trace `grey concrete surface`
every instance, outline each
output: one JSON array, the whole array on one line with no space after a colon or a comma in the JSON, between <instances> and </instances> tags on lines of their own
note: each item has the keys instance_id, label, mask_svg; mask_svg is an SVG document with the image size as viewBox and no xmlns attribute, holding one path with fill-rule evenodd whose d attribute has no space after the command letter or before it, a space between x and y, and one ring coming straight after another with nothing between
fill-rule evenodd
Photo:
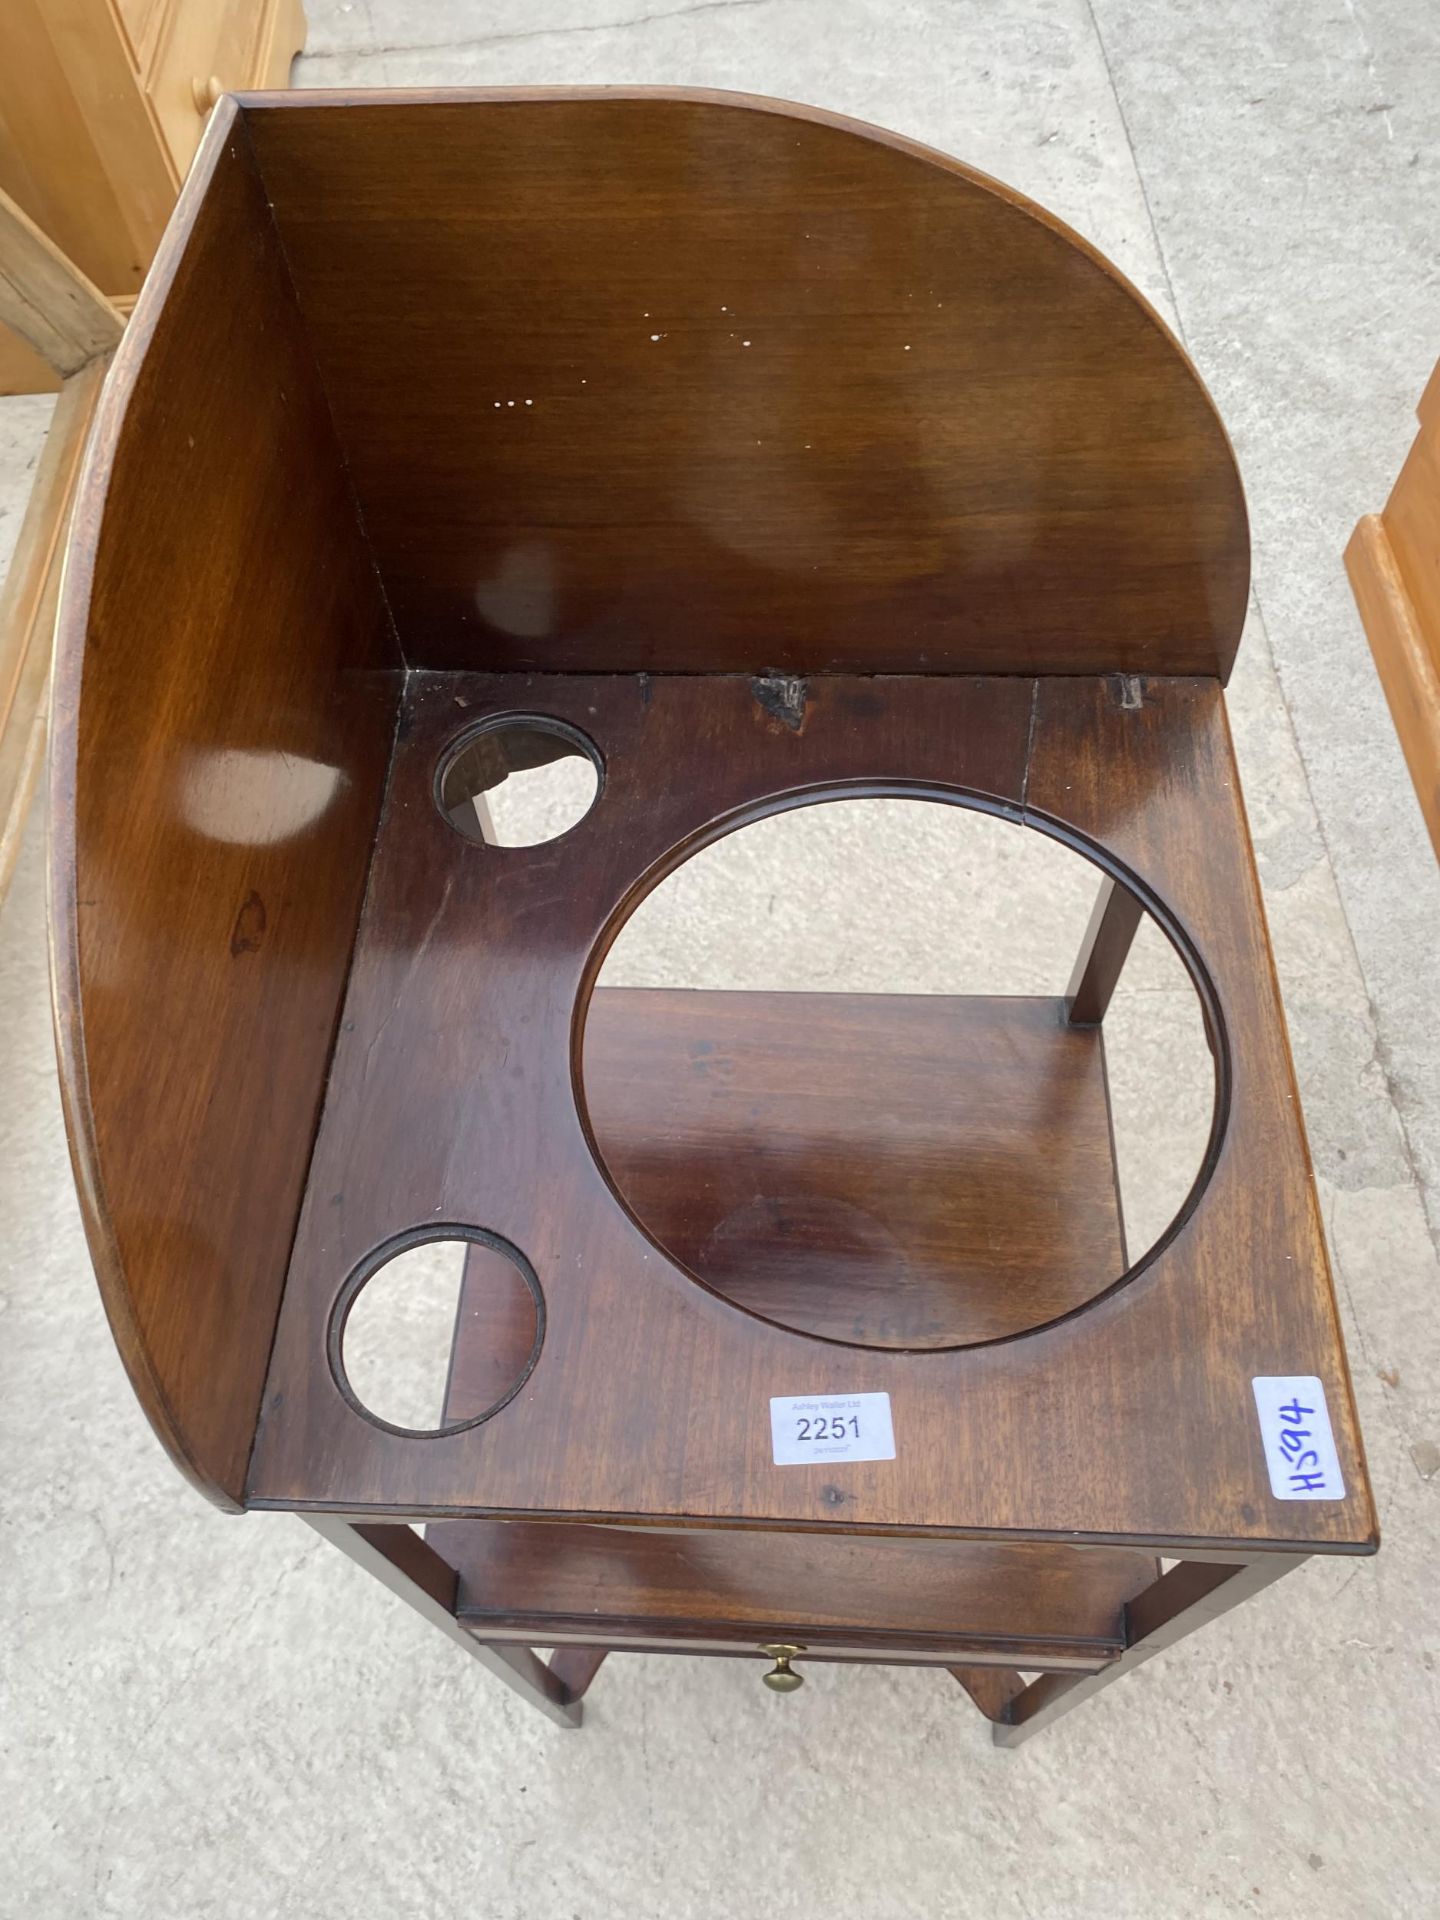
<instances>
[{"instance_id":1,"label":"grey concrete surface","mask_svg":"<svg viewBox=\"0 0 1440 1920\"><path fill-rule=\"evenodd\" d=\"M163 1460L128 1392L96 1299L69 1179L49 1044L41 844L34 830L0 922L0 1486L0 1913L41 1916L473 1915L488 1920L696 1915L1031 1916L1430 1916L1440 1910L1440 1607L1434 1570L1440 1546L1440 1042L1430 1012L1440 940L1440 886L1339 564L1354 517L1380 504L1412 432L1412 406L1440 349L1440 54L1433 0L1236 0L1203 9L1174 0L722 0L627 10L623 0L314 1L300 85L663 81L766 91L861 114L958 153L1051 206L1114 257L1179 328L1226 413L1246 475L1256 541L1255 602L1230 701L1385 1538L1377 1561L1310 1566L1097 1700L1016 1756L997 1755L959 1692L919 1672L821 1670L795 1699L772 1698L744 1664L617 1658L601 1672L583 1733L557 1734L291 1519L225 1519L198 1502ZM1087 876L1055 867L1052 852L901 805L734 842L652 901L616 956L617 978L948 988L1025 966L1041 988L1083 911ZM1123 1003L1122 1152L1127 1198L1150 1226L1170 1207L1205 1099L1186 994L1160 943L1139 954ZM47 403L0 403L0 551L9 543ZM836 967L824 928L841 866L861 880Z\"/></svg>"}]
</instances>

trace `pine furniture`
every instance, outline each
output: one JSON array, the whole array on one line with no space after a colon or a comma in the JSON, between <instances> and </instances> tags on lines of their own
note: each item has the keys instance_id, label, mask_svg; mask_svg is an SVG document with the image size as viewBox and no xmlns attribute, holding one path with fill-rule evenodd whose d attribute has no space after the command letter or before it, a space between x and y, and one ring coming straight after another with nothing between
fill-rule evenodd
<instances>
[{"instance_id":1,"label":"pine furniture","mask_svg":"<svg viewBox=\"0 0 1440 1920\"><path fill-rule=\"evenodd\" d=\"M1382 513L1363 515L1345 551L1346 566L1419 803L1436 852L1440 856L1440 369L1437 365L1417 408L1420 428Z\"/></svg>"},{"instance_id":2,"label":"pine furniture","mask_svg":"<svg viewBox=\"0 0 1440 1920\"><path fill-rule=\"evenodd\" d=\"M70 516L86 440L106 368L123 329L123 317L7 195L0 190L0 318L53 373L60 392L39 457L15 543L0 584L0 900L4 897L17 857L31 800L45 760L46 718L55 623Z\"/></svg>"},{"instance_id":3,"label":"pine furniture","mask_svg":"<svg viewBox=\"0 0 1440 1920\"><path fill-rule=\"evenodd\" d=\"M167 223L210 111L226 89L284 86L306 36L302 0L5 0L0 9L0 187L112 302L128 313ZM58 375L22 332L0 322L0 394L58 390Z\"/></svg>"}]
</instances>

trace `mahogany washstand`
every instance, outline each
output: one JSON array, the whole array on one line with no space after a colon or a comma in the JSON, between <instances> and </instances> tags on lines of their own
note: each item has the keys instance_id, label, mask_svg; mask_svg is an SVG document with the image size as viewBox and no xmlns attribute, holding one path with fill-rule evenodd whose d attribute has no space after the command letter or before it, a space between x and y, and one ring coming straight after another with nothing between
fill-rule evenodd
<instances>
[{"instance_id":1,"label":"mahogany washstand","mask_svg":"<svg viewBox=\"0 0 1440 1920\"><path fill-rule=\"evenodd\" d=\"M1245 611L1249 549L1239 478L1221 423L1180 347L1136 292L1086 244L1022 197L902 138L780 102L662 89L244 96L222 101L108 380L74 528L57 665L52 799L54 972L67 1121L101 1292L139 1398L179 1467L222 1508L295 1510L563 1724L609 1649L764 1658L781 1687L812 1661L898 1661L951 1670L1009 1744L1312 1554L1369 1554L1377 1535L1223 698ZM605 950L639 899L696 848L777 809L853 794L920 796L985 810L1066 841L1097 867L1092 930L1063 999L910 999L592 992ZM1199 1180L1169 1232L1127 1273L1107 1118L1102 1018L1142 911L1169 936L1199 994L1215 1064L1214 1124ZM799 1250L816 1322L795 1330L795 1252L751 1223L740 1303L707 1282L701 1255L738 1125L698 1056L746 1074L745 1142L781 1135L806 1181L886 1191L942 1321L910 1320L902 1279L815 1213ZM345 1375L344 1315L386 1256L441 1232L471 1245L444 1417L426 1434L376 1420ZM543 846L503 849L456 831L455 768L481 787L560 751L591 759L600 794L579 826ZM777 1464L771 1400L888 1395L894 1456ZM1257 1408L1255 1380L1308 1381L1332 1424L1334 1454L1297 1489ZM855 1061L905 1120L864 1126Z\"/></svg>"}]
</instances>

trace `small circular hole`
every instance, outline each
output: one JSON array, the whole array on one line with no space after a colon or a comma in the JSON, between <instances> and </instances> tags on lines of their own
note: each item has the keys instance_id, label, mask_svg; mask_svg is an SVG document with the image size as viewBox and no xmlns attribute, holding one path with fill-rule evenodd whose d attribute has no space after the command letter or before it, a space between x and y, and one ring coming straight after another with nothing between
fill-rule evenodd
<instances>
[{"instance_id":1,"label":"small circular hole","mask_svg":"<svg viewBox=\"0 0 1440 1920\"><path fill-rule=\"evenodd\" d=\"M331 1334L331 1367L343 1392L364 1415L395 1432L430 1435L453 1432L490 1418L517 1392L536 1362L543 1334L543 1298L533 1268L509 1242L484 1230L449 1227L440 1232L405 1236L366 1262L346 1283L336 1307Z\"/></svg>"},{"instance_id":2,"label":"small circular hole","mask_svg":"<svg viewBox=\"0 0 1440 1920\"><path fill-rule=\"evenodd\" d=\"M436 803L445 819L465 838L478 843L510 848L535 846L556 839L576 825L593 807L600 785L600 758L592 743L564 722L544 717L506 716L468 730L445 751L436 776Z\"/></svg>"}]
</instances>

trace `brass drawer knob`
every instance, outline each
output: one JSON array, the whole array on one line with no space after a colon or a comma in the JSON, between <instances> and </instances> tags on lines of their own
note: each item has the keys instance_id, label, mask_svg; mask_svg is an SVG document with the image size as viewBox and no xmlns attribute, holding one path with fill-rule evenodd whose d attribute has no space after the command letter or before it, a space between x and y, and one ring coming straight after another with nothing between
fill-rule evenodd
<instances>
[{"instance_id":1,"label":"brass drawer knob","mask_svg":"<svg viewBox=\"0 0 1440 1920\"><path fill-rule=\"evenodd\" d=\"M804 1685L804 1677L791 1669L791 1660L804 1651L803 1647L786 1644L768 1644L761 1646L760 1651L775 1661L774 1667L762 1676L764 1684L776 1692L792 1693Z\"/></svg>"}]
</instances>

